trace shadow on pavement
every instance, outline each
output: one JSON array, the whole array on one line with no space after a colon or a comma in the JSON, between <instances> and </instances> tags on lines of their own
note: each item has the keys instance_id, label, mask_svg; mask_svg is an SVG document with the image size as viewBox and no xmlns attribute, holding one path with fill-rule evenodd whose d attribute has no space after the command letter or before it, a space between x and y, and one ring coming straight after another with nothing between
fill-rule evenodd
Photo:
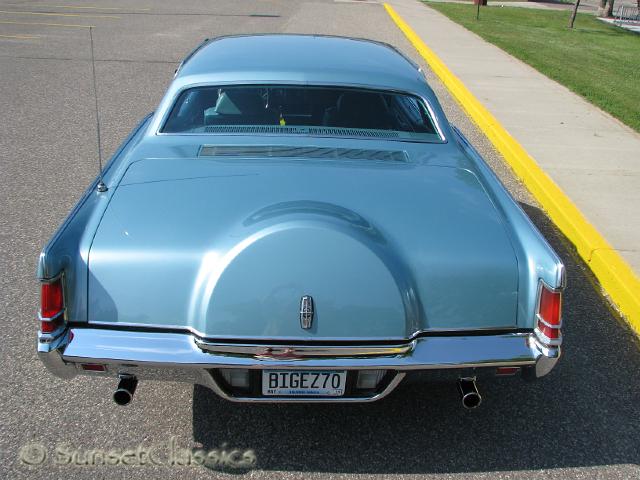
<instances>
[{"instance_id":1,"label":"shadow on pavement","mask_svg":"<svg viewBox=\"0 0 640 480\"><path fill-rule=\"evenodd\" d=\"M195 386L193 404L193 438L209 450L227 444L230 448L255 449L258 469L348 473L444 473L543 469L640 463L640 419L637 408L640 398L640 350L632 333L611 311L597 291L585 266L570 251L570 247L541 211L528 205L522 206L566 262L569 286L565 298L565 354L550 376L533 383L526 383L517 378L493 378L479 385L485 400L477 411L465 411L461 406L453 383L402 385L386 399L372 404L350 405L256 405L228 403L204 387Z\"/></svg>"}]
</instances>

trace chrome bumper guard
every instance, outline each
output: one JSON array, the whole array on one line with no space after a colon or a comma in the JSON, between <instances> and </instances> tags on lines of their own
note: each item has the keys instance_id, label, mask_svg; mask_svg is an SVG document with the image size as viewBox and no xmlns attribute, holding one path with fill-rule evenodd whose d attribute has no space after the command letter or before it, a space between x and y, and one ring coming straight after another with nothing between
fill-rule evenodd
<instances>
[{"instance_id":1,"label":"chrome bumper guard","mask_svg":"<svg viewBox=\"0 0 640 480\"><path fill-rule=\"evenodd\" d=\"M538 343L533 334L523 333L490 335L419 337L405 344L360 346L256 345L205 342L188 333L145 332L86 328L72 328L64 331L54 339L40 334L38 344L38 355L51 372L62 378L71 378L79 374L102 376L134 375L140 379L179 381L208 386L222 397L232 401L275 402L364 402L378 400L391 392L409 371L514 366L530 367L536 378L545 375L554 367L560 355L560 348L546 348ZM396 374L383 390L368 397L313 398L286 397L251 397L231 396L210 373L217 368L268 369L295 369L388 370ZM82 364L102 364L107 369L103 372L83 370Z\"/></svg>"}]
</instances>

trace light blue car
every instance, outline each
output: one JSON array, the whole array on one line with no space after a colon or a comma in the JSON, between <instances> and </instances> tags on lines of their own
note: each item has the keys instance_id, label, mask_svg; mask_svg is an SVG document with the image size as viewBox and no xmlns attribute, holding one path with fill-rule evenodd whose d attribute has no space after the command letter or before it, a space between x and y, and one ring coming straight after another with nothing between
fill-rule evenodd
<instances>
[{"instance_id":1,"label":"light blue car","mask_svg":"<svg viewBox=\"0 0 640 480\"><path fill-rule=\"evenodd\" d=\"M47 245L39 258L38 277L42 285L38 354L52 373L67 379L79 374L119 379L114 401L129 404L139 379L178 381L204 385L228 400L256 402L370 402L385 397L404 380L443 377L457 381L464 407L475 408L482 402L476 383L484 375L517 375L531 380L547 374L560 358L561 297L566 275L561 261L468 141L448 121L419 68L389 45L366 40L306 35L229 36L205 41L183 61L159 107L132 132Z\"/></svg>"}]
</instances>

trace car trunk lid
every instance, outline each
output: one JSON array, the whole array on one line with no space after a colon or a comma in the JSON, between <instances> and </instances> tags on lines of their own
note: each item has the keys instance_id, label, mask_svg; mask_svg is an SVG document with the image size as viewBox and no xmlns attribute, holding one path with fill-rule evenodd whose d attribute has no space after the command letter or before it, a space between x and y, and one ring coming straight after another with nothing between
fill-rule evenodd
<instances>
[{"instance_id":1,"label":"car trunk lid","mask_svg":"<svg viewBox=\"0 0 640 480\"><path fill-rule=\"evenodd\" d=\"M500 217L474 174L466 169L420 165L409 162L363 162L279 159L231 160L181 159L146 159L132 163L114 194L96 233L89 255L89 314L91 323L189 329L206 338L272 340L393 340L409 338L418 331L467 330L515 327L518 277L516 257ZM300 309L303 296L312 296L314 313L310 328L302 328Z\"/></svg>"}]
</instances>

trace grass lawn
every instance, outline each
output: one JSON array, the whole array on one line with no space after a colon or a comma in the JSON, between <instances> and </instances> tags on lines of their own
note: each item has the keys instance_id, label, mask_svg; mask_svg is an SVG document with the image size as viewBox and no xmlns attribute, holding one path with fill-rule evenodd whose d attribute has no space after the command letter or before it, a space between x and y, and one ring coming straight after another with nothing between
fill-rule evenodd
<instances>
[{"instance_id":1,"label":"grass lawn","mask_svg":"<svg viewBox=\"0 0 640 480\"><path fill-rule=\"evenodd\" d=\"M498 5L503 4L507 2L521 2L532 1L532 3L536 3L535 0L488 0L488 4L493 5ZM554 4L574 4L573 0L537 0L539 3ZM430 4L431 2L428 0L422 0L426 3ZM469 3L473 3L473 0L461 0L464 1L468 1Z\"/></svg>"},{"instance_id":2,"label":"grass lawn","mask_svg":"<svg viewBox=\"0 0 640 480\"><path fill-rule=\"evenodd\" d=\"M451 19L535 68L542 73L577 93L637 131L640 131L640 35L606 24L587 14L578 14L573 31L567 28L570 11L537 10L511 7L481 7L480 20L475 20L475 6L471 5L436 3L430 1L429 6L443 13Z\"/></svg>"}]
</instances>

